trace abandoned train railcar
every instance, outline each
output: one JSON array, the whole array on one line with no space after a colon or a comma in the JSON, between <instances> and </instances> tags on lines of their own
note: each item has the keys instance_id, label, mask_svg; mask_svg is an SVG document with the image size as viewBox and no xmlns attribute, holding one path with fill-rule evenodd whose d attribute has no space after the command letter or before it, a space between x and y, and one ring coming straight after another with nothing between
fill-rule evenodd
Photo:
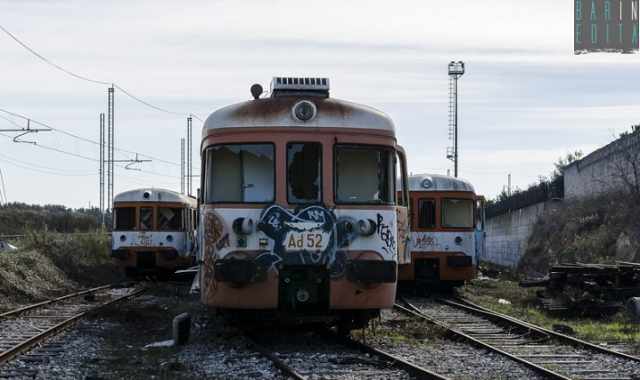
<instances>
[{"instance_id":1,"label":"abandoned train railcar","mask_svg":"<svg viewBox=\"0 0 640 380\"><path fill-rule=\"evenodd\" d=\"M253 100L225 107L212 113L205 122L202 137L202 184L199 233L199 249L201 296L205 304L240 315L253 315L300 321L311 319L351 326L361 325L384 308L392 307L396 292L398 252L402 250L408 232L406 207L396 197L395 174L407 179L404 153L397 144L392 120L381 112L369 107L335 99L329 97L329 81L325 78L277 78L272 80L270 97L260 98L263 89L257 84L252 87Z\"/></svg>"},{"instance_id":2,"label":"abandoned train railcar","mask_svg":"<svg viewBox=\"0 0 640 380\"><path fill-rule=\"evenodd\" d=\"M399 280L401 285L411 287L420 287L426 290L440 287L445 288L461 285L466 281L475 277L478 257L482 256L485 244L484 221L484 198L476 194L472 185L464 180L448 176L432 174L421 174L409 176L409 197L412 210L411 231L411 240L408 247L410 258L407 263L399 266Z\"/></svg>"},{"instance_id":3,"label":"abandoned train railcar","mask_svg":"<svg viewBox=\"0 0 640 380\"><path fill-rule=\"evenodd\" d=\"M112 236L112 249L111 254L117 264L130 277L145 275L169 275L179 269L186 269L194 264L194 256L193 249L197 204L195 199L173 191L153 188L144 188L124 192L115 196L113 206L114 220Z\"/></svg>"}]
</instances>

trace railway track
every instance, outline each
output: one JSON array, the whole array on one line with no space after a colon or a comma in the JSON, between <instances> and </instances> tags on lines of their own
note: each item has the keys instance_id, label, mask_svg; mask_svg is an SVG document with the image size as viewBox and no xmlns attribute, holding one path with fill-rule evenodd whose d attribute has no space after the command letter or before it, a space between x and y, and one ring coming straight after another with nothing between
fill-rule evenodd
<instances>
[{"instance_id":1,"label":"railway track","mask_svg":"<svg viewBox=\"0 0 640 380\"><path fill-rule=\"evenodd\" d=\"M247 336L255 350L269 360L287 377L299 380L320 378L325 379L386 379L390 378L399 379L410 379L443 380L448 378L411 363L391 354L347 337L338 336L330 332L320 333L270 336L266 339L250 333Z\"/></svg>"},{"instance_id":2,"label":"railway track","mask_svg":"<svg viewBox=\"0 0 640 380\"><path fill-rule=\"evenodd\" d=\"M396 304L395 309L406 314L425 320L445 328L450 334L495 352L524 365L546 377L556 379L609 380L630 380L640 378L640 359L620 352L610 350L578 339L554 332L508 316L496 313L461 300L443 299L438 300L413 298L401 300L406 306Z\"/></svg>"},{"instance_id":3,"label":"railway track","mask_svg":"<svg viewBox=\"0 0 640 380\"><path fill-rule=\"evenodd\" d=\"M10 370L5 368L8 363L23 356L28 361L37 359L41 361L45 355L54 355L65 347L49 347L41 353L29 356L27 352L46 341L88 314L106 306L131 298L143 292L145 288L133 289L124 288L120 290L113 289L113 285L105 285L99 287L77 292L24 307L0 314L0 378L29 377L29 368L15 368Z\"/></svg>"}]
</instances>

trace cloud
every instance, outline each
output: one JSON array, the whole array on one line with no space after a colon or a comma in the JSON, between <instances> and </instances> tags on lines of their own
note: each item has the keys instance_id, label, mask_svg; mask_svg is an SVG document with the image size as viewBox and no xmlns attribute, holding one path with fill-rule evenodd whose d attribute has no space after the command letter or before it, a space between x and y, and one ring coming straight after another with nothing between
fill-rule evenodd
<instances>
[{"instance_id":1,"label":"cloud","mask_svg":"<svg viewBox=\"0 0 640 380\"><path fill-rule=\"evenodd\" d=\"M163 0L94 2L60 1L0 1L3 25L58 64L89 77L118 83L129 91L164 108L205 116L219 107L250 98L249 86L257 81L266 87L273 75L318 75L331 77L332 96L372 105L390 114L397 125L399 142L407 148L412 172L444 171L452 165L446 158L448 81L445 65L452 59L464 59L468 70L460 82L461 172L489 197L500 191L509 171L521 188L550 171L557 156L574 149L591 150L609 141L614 134L637 122L639 95L632 76L639 59L637 55L602 54L572 55L572 3L547 0L531 2L488 0L469 2L405 1L401 2L197 1L185 3ZM97 140L99 112L105 112L107 87L78 81L44 64L1 34L0 107L14 110L78 134ZM179 140L185 133L185 117L155 112L117 92L116 97L116 145L179 163ZM53 202L79 206L97 202L97 178L64 177L27 171L0 161L8 177L9 195L15 200L44 203ZM1 153L28 162L75 172L97 171L97 164L22 144L14 144L0 136ZM116 192L144 184L179 188L179 166L153 162L142 167L165 176L119 170ZM95 146L58 134L38 134L38 142L83 155L98 156Z\"/></svg>"}]
</instances>

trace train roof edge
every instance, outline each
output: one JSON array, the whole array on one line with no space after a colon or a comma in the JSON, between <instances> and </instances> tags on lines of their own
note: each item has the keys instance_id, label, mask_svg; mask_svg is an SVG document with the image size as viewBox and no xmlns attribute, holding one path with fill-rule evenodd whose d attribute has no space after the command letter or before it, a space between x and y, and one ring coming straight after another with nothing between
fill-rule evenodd
<instances>
[{"instance_id":1,"label":"train roof edge","mask_svg":"<svg viewBox=\"0 0 640 380\"><path fill-rule=\"evenodd\" d=\"M473 186L469 181L459 178L444 175L424 173L425 174L416 174L409 176L408 183L409 181L409 191L446 191L471 192L475 193L475 190ZM399 181L399 189L403 188L400 181Z\"/></svg>"},{"instance_id":2,"label":"train roof edge","mask_svg":"<svg viewBox=\"0 0 640 380\"><path fill-rule=\"evenodd\" d=\"M122 192L114 196L114 203L119 202L158 202L181 203L188 204L195 207L197 206L197 200L193 197L185 195L175 191L159 188L142 188L138 189L134 189Z\"/></svg>"},{"instance_id":3,"label":"train roof edge","mask_svg":"<svg viewBox=\"0 0 640 380\"><path fill-rule=\"evenodd\" d=\"M351 128L381 130L395 136L395 126L390 117L381 111L368 106L329 97L328 80L322 90L313 91L309 85L301 85L297 89L295 85L290 85L285 88L272 88L271 96L242 102L223 107L210 114L204 123L202 137L206 137L210 130L218 129L251 127L255 128L286 127L321 128ZM298 119L294 111L294 107L303 101L312 102L315 109L312 117L305 121ZM301 81L309 78L300 78Z\"/></svg>"}]
</instances>

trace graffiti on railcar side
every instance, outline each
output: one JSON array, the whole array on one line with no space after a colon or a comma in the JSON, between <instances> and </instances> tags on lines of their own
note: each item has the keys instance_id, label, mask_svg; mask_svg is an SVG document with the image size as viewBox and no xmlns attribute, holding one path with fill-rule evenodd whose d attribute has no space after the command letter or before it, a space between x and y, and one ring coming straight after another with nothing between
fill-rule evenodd
<instances>
[{"instance_id":1,"label":"graffiti on railcar side","mask_svg":"<svg viewBox=\"0 0 640 380\"><path fill-rule=\"evenodd\" d=\"M436 237L431 235L418 235L415 240L414 247L418 249L427 249L431 248L431 249L435 248L438 244Z\"/></svg>"},{"instance_id":2,"label":"graffiti on railcar side","mask_svg":"<svg viewBox=\"0 0 640 380\"><path fill-rule=\"evenodd\" d=\"M385 245L381 247L386 253L393 256L396 252L396 244L395 235L393 229L393 223L389 224L385 223L382 215L378 213L376 223L376 231L379 237Z\"/></svg>"},{"instance_id":3,"label":"graffiti on railcar side","mask_svg":"<svg viewBox=\"0 0 640 380\"><path fill-rule=\"evenodd\" d=\"M205 275L203 279L202 288L210 296L214 295L217 291L218 287L214 278L216 253L220 249L229 243L229 235L225 227L223 219L216 211L209 209L204 212L204 230L203 263L205 270Z\"/></svg>"}]
</instances>

